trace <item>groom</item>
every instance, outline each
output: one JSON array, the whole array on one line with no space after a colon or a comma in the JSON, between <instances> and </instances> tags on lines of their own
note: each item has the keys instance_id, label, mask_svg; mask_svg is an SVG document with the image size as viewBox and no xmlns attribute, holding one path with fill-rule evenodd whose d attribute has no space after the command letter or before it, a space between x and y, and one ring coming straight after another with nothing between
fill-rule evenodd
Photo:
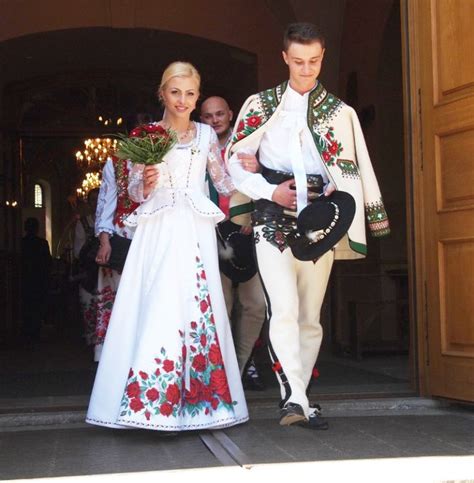
<instances>
[{"instance_id":1,"label":"groom","mask_svg":"<svg viewBox=\"0 0 474 483\"><path fill-rule=\"evenodd\" d=\"M318 80L325 52L325 40L316 27L308 23L290 24L284 35L282 56L289 69L289 79L278 86L249 97L240 111L227 153L229 171L238 190L255 200L256 209L252 214L259 271L265 292L269 325L269 352L281 390L280 425L300 425L312 429L327 429L328 425L315 406L309 404L307 390L322 341L320 313L334 258L351 259L365 257L366 251L365 215L373 236L382 236L390 233L388 220L357 116L354 110L326 90ZM307 206L314 191L330 196L335 189L347 192L355 199L355 216L344 238L334 247L315 260L302 261L293 255L290 246L296 235L296 216ZM262 173L245 172L239 162L238 153L258 154Z\"/></svg>"}]
</instances>

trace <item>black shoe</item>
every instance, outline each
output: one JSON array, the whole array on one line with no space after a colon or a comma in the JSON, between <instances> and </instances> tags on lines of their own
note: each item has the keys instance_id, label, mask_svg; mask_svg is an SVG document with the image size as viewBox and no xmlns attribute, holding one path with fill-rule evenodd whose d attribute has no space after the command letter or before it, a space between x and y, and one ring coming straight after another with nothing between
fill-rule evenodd
<instances>
[{"instance_id":1,"label":"black shoe","mask_svg":"<svg viewBox=\"0 0 474 483\"><path fill-rule=\"evenodd\" d=\"M310 410L320 416L322 413L322 409L320 405L316 403L314 403L309 405Z\"/></svg>"},{"instance_id":2,"label":"black shoe","mask_svg":"<svg viewBox=\"0 0 474 483\"><path fill-rule=\"evenodd\" d=\"M315 430L327 430L329 427L328 421L323 418L315 411L310 414L308 419L297 424L305 428Z\"/></svg>"},{"instance_id":3,"label":"black shoe","mask_svg":"<svg viewBox=\"0 0 474 483\"><path fill-rule=\"evenodd\" d=\"M252 358L247 365L242 379L244 389L258 391L265 391L266 387L259 375Z\"/></svg>"},{"instance_id":4,"label":"black shoe","mask_svg":"<svg viewBox=\"0 0 474 483\"><path fill-rule=\"evenodd\" d=\"M302 407L298 404L289 402L285 404L283 408L280 411L280 420L279 424L283 426L291 426L289 425L304 423L308 421L305 415Z\"/></svg>"}]
</instances>

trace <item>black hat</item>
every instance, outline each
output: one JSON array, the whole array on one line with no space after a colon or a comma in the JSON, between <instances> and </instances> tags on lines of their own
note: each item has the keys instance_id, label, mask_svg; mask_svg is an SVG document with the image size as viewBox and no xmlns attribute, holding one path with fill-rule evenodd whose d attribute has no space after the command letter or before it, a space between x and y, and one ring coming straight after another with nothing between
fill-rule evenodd
<instances>
[{"instance_id":1,"label":"black hat","mask_svg":"<svg viewBox=\"0 0 474 483\"><path fill-rule=\"evenodd\" d=\"M304 261L314 260L335 246L347 232L353 220L355 213L355 200L350 194L342 191L334 191L331 195L327 196L321 195L302 210L297 219L297 224L298 232L296 240L291 245L291 249L294 256L298 259Z\"/></svg>"},{"instance_id":2,"label":"black hat","mask_svg":"<svg viewBox=\"0 0 474 483\"><path fill-rule=\"evenodd\" d=\"M219 265L221 272L234 282L239 283L245 282L249 280L256 274L257 270L254 253L254 243L253 234L247 235L240 233L241 226L228 220L217 224L217 232L219 255Z\"/></svg>"}]
</instances>

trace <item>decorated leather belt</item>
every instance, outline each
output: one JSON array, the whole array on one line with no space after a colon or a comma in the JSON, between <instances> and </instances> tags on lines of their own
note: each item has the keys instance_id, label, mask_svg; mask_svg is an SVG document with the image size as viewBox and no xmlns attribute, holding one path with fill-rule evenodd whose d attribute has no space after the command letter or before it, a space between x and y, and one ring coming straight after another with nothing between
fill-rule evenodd
<instances>
[{"instance_id":1,"label":"decorated leather belt","mask_svg":"<svg viewBox=\"0 0 474 483\"><path fill-rule=\"evenodd\" d=\"M296 230L296 211L292 211L272 201L261 199L255 201L255 210L252 214L252 224L255 226L277 221L281 224ZM310 202L320 195L323 191L324 183L322 176L311 174L307 176L308 202ZM264 167L261 174L269 183L277 185L294 178L293 173L269 169Z\"/></svg>"}]
</instances>

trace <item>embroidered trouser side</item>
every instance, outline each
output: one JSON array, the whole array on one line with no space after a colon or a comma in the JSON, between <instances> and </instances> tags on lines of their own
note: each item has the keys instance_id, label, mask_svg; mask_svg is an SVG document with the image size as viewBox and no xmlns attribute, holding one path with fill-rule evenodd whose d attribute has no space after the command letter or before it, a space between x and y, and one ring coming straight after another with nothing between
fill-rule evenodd
<instances>
[{"instance_id":1,"label":"embroidered trouser side","mask_svg":"<svg viewBox=\"0 0 474 483\"><path fill-rule=\"evenodd\" d=\"M309 414L309 404L306 391L320 349L323 333L320 321L320 313L334 258L332 250L323 255L316 263L295 259L289 247L281 251L263 237L263 226L254 227L257 240L256 249L258 266L265 292L269 325L270 356L274 364L274 369L280 384L281 396L284 403L289 402L300 404L307 415Z\"/></svg>"},{"instance_id":2,"label":"embroidered trouser side","mask_svg":"<svg viewBox=\"0 0 474 483\"><path fill-rule=\"evenodd\" d=\"M265 317L265 299L258 273L248 281L238 284L237 287L233 287L232 281L221 272L222 284L228 315L232 325L235 345L239 368L241 375L251 354L254 345L260 333ZM239 306L235 307L238 302Z\"/></svg>"}]
</instances>

